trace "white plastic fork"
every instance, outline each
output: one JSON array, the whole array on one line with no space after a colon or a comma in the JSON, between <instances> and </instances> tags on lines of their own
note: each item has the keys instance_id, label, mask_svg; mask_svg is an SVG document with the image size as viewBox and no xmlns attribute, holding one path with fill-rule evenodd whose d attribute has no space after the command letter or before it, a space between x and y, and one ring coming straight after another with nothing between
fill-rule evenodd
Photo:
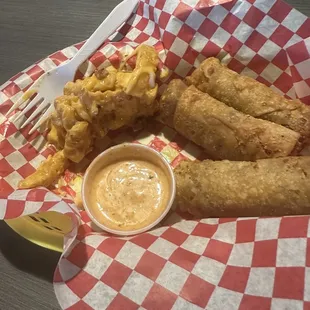
<instances>
[{"instance_id":1,"label":"white plastic fork","mask_svg":"<svg viewBox=\"0 0 310 310\"><path fill-rule=\"evenodd\" d=\"M72 81L78 68L87 58L93 54L100 45L124 23L129 17L135 8L139 0L124 0L116 6L108 16L95 31L71 60L66 63L47 72L40 77L28 90L25 95L20 98L10 109L6 115L8 115L19 107L25 103L25 107L12 121L17 125L16 121L25 114L25 113L38 104L38 106L25 122L20 125L18 129L21 129L31 122L38 114L46 110L28 133L30 134L42 124L46 121L54 109L54 100L63 93L64 86L68 81ZM35 94L37 95L31 100L28 98Z\"/></svg>"}]
</instances>

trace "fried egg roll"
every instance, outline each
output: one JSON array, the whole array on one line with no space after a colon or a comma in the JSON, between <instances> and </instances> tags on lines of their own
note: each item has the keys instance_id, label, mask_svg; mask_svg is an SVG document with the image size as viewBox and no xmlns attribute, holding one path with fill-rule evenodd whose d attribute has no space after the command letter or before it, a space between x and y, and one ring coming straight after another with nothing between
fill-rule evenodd
<instances>
[{"instance_id":1,"label":"fried egg roll","mask_svg":"<svg viewBox=\"0 0 310 310\"><path fill-rule=\"evenodd\" d=\"M178 101L183 93L187 87L185 83L178 79L173 79L168 85L166 89L162 95L160 99L159 106L159 114L157 118L159 120L165 124L171 127L174 127L173 120L175 111Z\"/></svg>"},{"instance_id":2,"label":"fried egg roll","mask_svg":"<svg viewBox=\"0 0 310 310\"><path fill-rule=\"evenodd\" d=\"M285 98L268 87L261 83L249 77L242 76L222 65L218 59L212 57L207 59L201 64L199 68L195 70L191 76L186 78L187 84L194 85L201 90L208 93L213 97L238 110L254 117L264 119L281 125L300 133L303 141L308 142L310 138L310 108L298 100L290 100Z\"/></svg>"},{"instance_id":3,"label":"fried egg roll","mask_svg":"<svg viewBox=\"0 0 310 310\"><path fill-rule=\"evenodd\" d=\"M246 115L226 105L207 94L200 91L193 86L189 86L183 93L177 104L174 115L173 123L176 130L190 140L203 147L211 158L216 159L242 160L253 161L257 159L288 156L293 153L300 137L300 134L277 124Z\"/></svg>"},{"instance_id":4,"label":"fried egg roll","mask_svg":"<svg viewBox=\"0 0 310 310\"><path fill-rule=\"evenodd\" d=\"M306 214L310 214L310 157L305 156L301 157L288 157L258 160L254 162L236 161L218 161L206 160L202 162L195 162L183 161L175 168L175 173L177 188L176 201L181 210L186 211L196 216L205 217L278 216Z\"/></svg>"}]
</instances>

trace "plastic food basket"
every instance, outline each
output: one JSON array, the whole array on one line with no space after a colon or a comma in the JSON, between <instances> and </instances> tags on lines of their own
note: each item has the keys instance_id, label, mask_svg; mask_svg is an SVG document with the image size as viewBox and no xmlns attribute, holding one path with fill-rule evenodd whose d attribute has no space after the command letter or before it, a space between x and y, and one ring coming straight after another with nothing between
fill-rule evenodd
<instances>
[{"instance_id":1,"label":"plastic food basket","mask_svg":"<svg viewBox=\"0 0 310 310\"><path fill-rule=\"evenodd\" d=\"M70 231L72 227L71 219L67 216L56 212L45 212L38 214L33 214L29 216L25 216L17 219L6 220L6 223L17 233L26 239L38 245L55 251L62 252L63 248L63 241L64 235Z\"/></svg>"}]
</instances>

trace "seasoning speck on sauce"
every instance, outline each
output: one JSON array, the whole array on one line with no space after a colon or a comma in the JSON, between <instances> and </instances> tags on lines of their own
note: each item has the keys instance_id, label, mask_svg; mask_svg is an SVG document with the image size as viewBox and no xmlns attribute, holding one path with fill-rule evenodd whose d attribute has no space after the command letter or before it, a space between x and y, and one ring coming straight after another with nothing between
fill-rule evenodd
<instances>
[{"instance_id":1,"label":"seasoning speck on sauce","mask_svg":"<svg viewBox=\"0 0 310 310\"><path fill-rule=\"evenodd\" d=\"M90 207L95 218L103 224L113 229L131 230L145 227L155 221L162 213L165 209L168 200L169 192L169 186L167 177L162 169L158 166L150 162L142 160L122 160L113 163L103 168L96 173L90 186Z\"/></svg>"}]
</instances>

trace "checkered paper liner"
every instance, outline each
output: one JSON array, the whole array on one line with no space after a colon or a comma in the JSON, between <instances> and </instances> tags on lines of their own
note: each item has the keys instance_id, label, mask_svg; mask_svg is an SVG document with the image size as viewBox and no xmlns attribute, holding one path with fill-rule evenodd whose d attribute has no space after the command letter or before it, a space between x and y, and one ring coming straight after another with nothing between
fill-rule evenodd
<instances>
[{"instance_id":1,"label":"checkered paper liner","mask_svg":"<svg viewBox=\"0 0 310 310\"><path fill-rule=\"evenodd\" d=\"M73 230L65 236L64 251L54 275L54 285L57 298L63 309L229 309L310 309L310 239L309 216L274 218L207 219L194 220L176 210L170 213L161 226L149 232L129 238L112 237L99 231L90 221L85 211L79 211L71 199L63 198L44 188L28 190L15 190L19 181L32 173L41 161L55 151L46 145L45 136L38 132L28 135L31 125L20 131L5 117L6 112L42 73L71 58L82 44L78 44L55 53L26 69L9 80L0 89L0 218L8 219L45 211L56 211L70 216L73 223ZM130 53L137 44L146 43L156 47L164 64L173 72L168 79L187 76L205 57L214 56L219 58L235 71L252 77L290 98L298 98L310 105L310 19L279 0L216 1L208 0L146 0L140 2L136 12L112 39L113 43L106 42L81 68L78 76L88 75L96 68L120 64L120 54ZM103 148L126 140L149 145L162 153L174 168L184 158L197 159L204 158L201 149L189 142L170 128L156 122L142 131L115 131L105 138ZM64 177L64 191L74 196L75 192L70 183L75 176L67 171ZM86 160L91 160L91 153Z\"/></svg>"}]
</instances>

